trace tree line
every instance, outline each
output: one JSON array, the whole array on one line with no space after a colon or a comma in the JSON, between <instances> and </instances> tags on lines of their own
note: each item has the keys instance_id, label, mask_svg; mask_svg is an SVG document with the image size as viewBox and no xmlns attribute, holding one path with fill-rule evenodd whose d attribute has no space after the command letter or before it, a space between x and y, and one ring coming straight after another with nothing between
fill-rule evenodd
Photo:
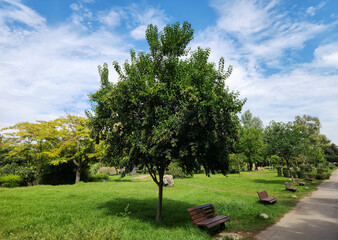
<instances>
[{"instance_id":1,"label":"tree line","mask_svg":"<svg viewBox=\"0 0 338 240\"><path fill-rule=\"evenodd\" d=\"M287 123L272 121L265 128L259 117L253 117L249 109L241 117L242 126L240 130L240 138L237 144L237 152L232 155L234 170L239 164L247 163L247 170L252 171L253 165L257 166L278 165L286 165L289 170L291 166L298 166L302 164L313 165L317 167L326 165L330 162L338 162L338 147L333 143L324 135L320 133L321 124L319 119L308 115L296 116L294 120Z\"/></svg>"}]
</instances>

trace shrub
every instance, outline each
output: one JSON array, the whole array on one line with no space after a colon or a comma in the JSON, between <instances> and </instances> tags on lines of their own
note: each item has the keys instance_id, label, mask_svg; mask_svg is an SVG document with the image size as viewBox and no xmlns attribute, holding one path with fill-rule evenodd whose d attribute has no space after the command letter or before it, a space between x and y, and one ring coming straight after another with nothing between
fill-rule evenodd
<instances>
[{"instance_id":1,"label":"shrub","mask_svg":"<svg viewBox=\"0 0 338 240\"><path fill-rule=\"evenodd\" d=\"M94 163L96 164L91 164L89 168L89 175L92 176L93 176L99 173L99 172L101 165L100 163Z\"/></svg>"},{"instance_id":2,"label":"shrub","mask_svg":"<svg viewBox=\"0 0 338 240\"><path fill-rule=\"evenodd\" d=\"M283 167L283 173L284 177L290 177L290 175L289 171L287 167Z\"/></svg>"},{"instance_id":3,"label":"shrub","mask_svg":"<svg viewBox=\"0 0 338 240\"><path fill-rule=\"evenodd\" d=\"M290 169L290 170L292 174L293 177L297 177L297 170L293 167L291 168ZM290 177L291 177L291 176L290 175Z\"/></svg>"},{"instance_id":4,"label":"shrub","mask_svg":"<svg viewBox=\"0 0 338 240\"><path fill-rule=\"evenodd\" d=\"M91 175L90 181L94 182L98 182L105 181L109 180L109 175L107 174L97 174L92 176Z\"/></svg>"},{"instance_id":5,"label":"shrub","mask_svg":"<svg viewBox=\"0 0 338 240\"><path fill-rule=\"evenodd\" d=\"M17 175L21 177L22 179L22 180L21 184L26 185L29 183L31 183L35 180L35 176L36 172L33 167L29 166L21 166L14 162L7 164L1 168L0 169L0 176L3 175Z\"/></svg>"},{"instance_id":6,"label":"shrub","mask_svg":"<svg viewBox=\"0 0 338 240\"><path fill-rule=\"evenodd\" d=\"M166 172L167 175L172 175L174 179L175 178L188 178L194 176L191 174L186 174L179 165L178 163L173 162L169 164L168 169Z\"/></svg>"},{"instance_id":7,"label":"shrub","mask_svg":"<svg viewBox=\"0 0 338 240\"><path fill-rule=\"evenodd\" d=\"M20 186L23 180L21 176L17 175L9 174L11 175L6 175L0 176L0 183L5 187L16 187Z\"/></svg>"},{"instance_id":8,"label":"shrub","mask_svg":"<svg viewBox=\"0 0 338 240\"><path fill-rule=\"evenodd\" d=\"M323 173L319 173L314 177L319 180L329 179L330 175L330 173L326 172L321 172Z\"/></svg>"},{"instance_id":9,"label":"shrub","mask_svg":"<svg viewBox=\"0 0 338 240\"><path fill-rule=\"evenodd\" d=\"M40 175L39 184L49 184L53 185L68 184L73 184L75 181L75 175L74 171L75 167L74 163L72 161L68 161L70 162L60 164L55 166L54 165L50 165L44 166L43 170ZM81 180L85 179L85 174L81 174Z\"/></svg>"}]
</instances>

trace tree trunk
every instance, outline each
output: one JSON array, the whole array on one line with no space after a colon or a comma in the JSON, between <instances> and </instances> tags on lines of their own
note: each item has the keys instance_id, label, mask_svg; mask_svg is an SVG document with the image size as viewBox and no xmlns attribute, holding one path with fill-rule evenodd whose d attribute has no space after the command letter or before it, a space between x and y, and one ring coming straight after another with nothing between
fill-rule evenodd
<instances>
[{"instance_id":1,"label":"tree trunk","mask_svg":"<svg viewBox=\"0 0 338 240\"><path fill-rule=\"evenodd\" d=\"M81 182L80 181L81 173L81 169L82 168L78 167L76 169L76 174L75 183Z\"/></svg>"},{"instance_id":2,"label":"tree trunk","mask_svg":"<svg viewBox=\"0 0 338 240\"><path fill-rule=\"evenodd\" d=\"M252 171L253 165L253 164L252 160L249 160L249 171Z\"/></svg>"},{"instance_id":3,"label":"tree trunk","mask_svg":"<svg viewBox=\"0 0 338 240\"><path fill-rule=\"evenodd\" d=\"M159 181L158 186L159 190L158 195L158 203L156 216L156 220L157 222L161 222L162 216L162 206L163 190L163 183L164 169L159 169Z\"/></svg>"},{"instance_id":4,"label":"tree trunk","mask_svg":"<svg viewBox=\"0 0 338 240\"><path fill-rule=\"evenodd\" d=\"M81 160L78 161L80 162L76 162L75 159L73 161L76 167L76 172L75 183L76 183L80 182L81 174Z\"/></svg>"},{"instance_id":5,"label":"tree trunk","mask_svg":"<svg viewBox=\"0 0 338 240\"><path fill-rule=\"evenodd\" d=\"M288 170L290 174L290 176L292 179L292 183L294 183L294 178L292 172L290 168L290 164L288 160L286 160Z\"/></svg>"}]
</instances>

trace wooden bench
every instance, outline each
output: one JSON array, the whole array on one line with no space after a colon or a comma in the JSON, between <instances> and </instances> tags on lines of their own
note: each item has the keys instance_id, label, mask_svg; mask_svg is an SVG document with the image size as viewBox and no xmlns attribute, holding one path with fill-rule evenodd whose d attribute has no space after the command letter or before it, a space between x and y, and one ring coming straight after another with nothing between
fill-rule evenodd
<instances>
[{"instance_id":1,"label":"wooden bench","mask_svg":"<svg viewBox=\"0 0 338 240\"><path fill-rule=\"evenodd\" d=\"M297 189L297 187L291 187L289 183L290 182L285 182L286 190L287 190L295 192Z\"/></svg>"},{"instance_id":2,"label":"wooden bench","mask_svg":"<svg viewBox=\"0 0 338 240\"><path fill-rule=\"evenodd\" d=\"M269 197L266 191L267 190L260 190L262 191L258 191L257 193L261 202L266 203L273 203L277 201L277 198L273 197Z\"/></svg>"},{"instance_id":3,"label":"wooden bench","mask_svg":"<svg viewBox=\"0 0 338 240\"><path fill-rule=\"evenodd\" d=\"M225 229L225 222L230 220L231 219L227 216L218 216L216 213L213 205L209 203L209 204L202 205L187 209L190 215L192 221L194 225L198 226L199 228L203 228L205 227L209 229L215 226L220 225L221 229Z\"/></svg>"},{"instance_id":4,"label":"wooden bench","mask_svg":"<svg viewBox=\"0 0 338 240\"><path fill-rule=\"evenodd\" d=\"M296 181L300 186L304 186L305 184L305 182L301 182L298 177L297 179L296 177Z\"/></svg>"}]
</instances>

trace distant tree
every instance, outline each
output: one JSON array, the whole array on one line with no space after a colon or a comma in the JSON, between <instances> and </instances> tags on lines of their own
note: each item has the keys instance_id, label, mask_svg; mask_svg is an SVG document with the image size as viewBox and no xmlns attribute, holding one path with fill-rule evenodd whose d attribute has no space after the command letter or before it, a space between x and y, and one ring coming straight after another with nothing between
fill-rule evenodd
<instances>
[{"instance_id":1,"label":"distant tree","mask_svg":"<svg viewBox=\"0 0 338 240\"><path fill-rule=\"evenodd\" d=\"M269 125L265 128L263 136L264 136L264 141L266 144L266 150L269 156L276 155L282 158L286 161L287 167L290 172L290 166L293 161L299 153L303 147L302 142L306 139L308 135L302 131L298 126L291 123L287 123L271 121Z\"/></svg>"},{"instance_id":2,"label":"distant tree","mask_svg":"<svg viewBox=\"0 0 338 240\"><path fill-rule=\"evenodd\" d=\"M53 121L58 122L58 127L60 144L58 150L60 154L58 160L59 162L61 158L64 161L72 161L76 167L75 184L81 180L81 174L88 165L89 161L96 161L102 157L102 152L99 145L95 145L95 141L89 136L91 132L88 126L88 121L86 118L67 114L67 116L59 118Z\"/></svg>"},{"instance_id":3,"label":"distant tree","mask_svg":"<svg viewBox=\"0 0 338 240\"><path fill-rule=\"evenodd\" d=\"M272 162L269 162L273 165L276 165L280 163L280 159L279 156L275 155L273 155L270 157L270 161Z\"/></svg>"},{"instance_id":4,"label":"distant tree","mask_svg":"<svg viewBox=\"0 0 338 240\"><path fill-rule=\"evenodd\" d=\"M224 81L230 75L232 68L224 73L224 61L222 57L217 71L214 64L207 61L211 50L199 48L188 55L187 45L193 37L193 31L189 23L184 22L182 26L178 23L166 26L160 33L156 26L149 25L146 31L146 36L150 49L149 53L141 52L137 54L131 50L131 63L125 62L122 70L118 63L114 61L114 67L119 76L119 81L115 84L108 81L108 69L106 64L98 68L101 79L101 88L95 93L90 95L90 99L93 104L93 113L87 112L93 131L97 138L105 140L108 146L106 158L110 158L117 164L128 166L141 164L147 166L152 179L157 185L159 190L156 220L161 221L162 212L163 178L164 173L169 164L174 161L178 162L184 171L189 173L203 165L207 175L219 171L224 174L228 171L229 156L237 139L239 120L236 115L240 112L244 101L238 100L238 93L231 92L225 85Z\"/></svg>"},{"instance_id":5,"label":"distant tree","mask_svg":"<svg viewBox=\"0 0 338 240\"><path fill-rule=\"evenodd\" d=\"M257 164L262 161L262 155L264 147L264 144L262 138L262 130L256 128L252 126L251 127L244 129L241 131L240 142L240 152L246 156L248 163L248 170L251 171L253 167L253 163Z\"/></svg>"},{"instance_id":6,"label":"distant tree","mask_svg":"<svg viewBox=\"0 0 338 240\"><path fill-rule=\"evenodd\" d=\"M303 141L303 146L304 146L302 154L305 160L309 163L316 164L320 162L324 162L327 160L324 158L330 158L329 153L329 151L324 151L330 148L330 140L324 135L320 133L321 124L319 118L306 115L301 116L303 117L297 116L295 118L294 125L297 126L303 132L308 136L306 141Z\"/></svg>"},{"instance_id":7,"label":"distant tree","mask_svg":"<svg viewBox=\"0 0 338 240\"><path fill-rule=\"evenodd\" d=\"M338 162L338 149L337 145L336 145L333 143L326 145L323 147L323 150L325 154L326 160L330 162Z\"/></svg>"},{"instance_id":8,"label":"distant tree","mask_svg":"<svg viewBox=\"0 0 338 240\"><path fill-rule=\"evenodd\" d=\"M297 125L301 131L308 133L309 135L314 134L319 134L321 126L321 124L319 120L319 118L310 116L308 115L303 115L302 117L300 116L296 116L295 118L294 125Z\"/></svg>"},{"instance_id":9,"label":"distant tree","mask_svg":"<svg viewBox=\"0 0 338 240\"><path fill-rule=\"evenodd\" d=\"M257 129L262 129L263 131L263 124L262 120L258 117L254 116L255 117L252 117L252 113L248 110L244 112L244 113L241 117L241 121L243 125L244 128L246 129L250 127L255 127Z\"/></svg>"},{"instance_id":10,"label":"distant tree","mask_svg":"<svg viewBox=\"0 0 338 240\"><path fill-rule=\"evenodd\" d=\"M20 165L29 166L33 167L35 172L35 178L37 179L45 167L49 165L57 165L71 161L76 165L76 173L75 182L80 181L80 176L85 164L91 160L99 158L101 152L98 145L96 146L94 141L90 137L90 131L87 125L88 120L82 117L69 115L50 121L38 121L34 123L25 122L16 124L8 128L2 129L7 131L6 135L10 144L10 151L6 152L6 157L10 158L10 162L14 162ZM19 160L13 160L14 157Z\"/></svg>"},{"instance_id":11,"label":"distant tree","mask_svg":"<svg viewBox=\"0 0 338 240\"><path fill-rule=\"evenodd\" d=\"M35 180L39 177L41 172L45 166L52 163L56 164L60 161L58 158L59 134L55 123L48 121L38 121L35 123L26 122L18 123L10 127L2 129L10 145L10 151L5 155L10 162L14 162L20 165L33 167L35 174Z\"/></svg>"}]
</instances>

